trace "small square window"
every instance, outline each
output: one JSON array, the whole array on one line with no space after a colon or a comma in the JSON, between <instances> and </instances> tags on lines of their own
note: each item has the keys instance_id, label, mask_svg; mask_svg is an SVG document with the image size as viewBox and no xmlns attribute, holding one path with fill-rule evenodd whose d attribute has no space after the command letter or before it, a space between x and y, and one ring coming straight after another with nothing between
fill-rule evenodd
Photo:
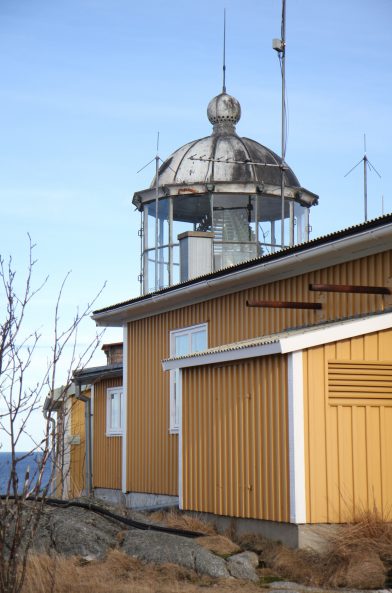
<instances>
[{"instance_id":1,"label":"small square window","mask_svg":"<svg viewBox=\"0 0 392 593\"><path fill-rule=\"evenodd\" d=\"M121 436L123 433L123 425L124 421L123 414L123 392L122 387L107 388L107 405L106 428L106 432L107 436Z\"/></svg>"}]
</instances>

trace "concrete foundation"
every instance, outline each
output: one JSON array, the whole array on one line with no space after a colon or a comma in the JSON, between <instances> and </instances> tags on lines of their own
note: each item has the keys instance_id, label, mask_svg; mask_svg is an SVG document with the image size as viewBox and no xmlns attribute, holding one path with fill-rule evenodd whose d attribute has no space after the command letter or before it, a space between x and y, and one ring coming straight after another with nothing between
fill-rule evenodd
<instances>
[{"instance_id":1,"label":"concrete foundation","mask_svg":"<svg viewBox=\"0 0 392 593\"><path fill-rule=\"evenodd\" d=\"M331 530L335 530L337 526L332 524L295 524L215 515L208 513L199 513L191 511L184 511L214 524L219 533L237 536L248 534L257 534L274 541L278 541L291 548L310 548L321 551L326 543L326 537ZM95 497L111 504L137 510L151 510L158 508L178 507L179 497L161 494L139 493L122 493L120 490L97 488L93 492Z\"/></svg>"},{"instance_id":2,"label":"concrete foundation","mask_svg":"<svg viewBox=\"0 0 392 593\"><path fill-rule=\"evenodd\" d=\"M132 509L148 509L156 507L167 507L178 506L179 501L178 497L160 494L140 493L124 493L120 490L100 488L95 488L94 493L95 497L111 504L121 506Z\"/></svg>"},{"instance_id":3,"label":"concrete foundation","mask_svg":"<svg viewBox=\"0 0 392 593\"><path fill-rule=\"evenodd\" d=\"M219 533L237 536L248 534L257 534L273 541L278 541L287 546L293 548L311 548L315 550L321 551L326 544L326 537L331 530L335 530L337 526L330 524L295 524L261 520L221 516L205 513L189 513L214 524Z\"/></svg>"},{"instance_id":4,"label":"concrete foundation","mask_svg":"<svg viewBox=\"0 0 392 593\"><path fill-rule=\"evenodd\" d=\"M164 495L160 494L140 493L128 493L124 495L126 501L125 503L127 508L139 509L146 508L168 506L178 506L179 500L177 496Z\"/></svg>"},{"instance_id":5,"label":"concrete foundation","mask_svg":"<svg viewBox=\"0 0 392 593\"><path fill-rule=\"evenodd\" d=\"M101 488L94 488L94 497L110 504L118 506L125 506L125 496L121 490Z\"/></svg>"}]
</instances>

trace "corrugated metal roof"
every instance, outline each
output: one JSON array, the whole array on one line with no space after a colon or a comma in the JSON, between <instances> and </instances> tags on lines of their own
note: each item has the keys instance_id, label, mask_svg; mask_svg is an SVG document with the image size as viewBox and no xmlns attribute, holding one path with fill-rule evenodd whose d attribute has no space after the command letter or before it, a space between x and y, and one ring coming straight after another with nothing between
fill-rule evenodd
<instances>
[{"instance_id":1,"label":"corrugated metal roof","mask_svg":"<svg viewBox=\"0 0 392 593\"><path fill-rule=\"evenodd\" d=\"M79 371L74 372L74 380L83 384L94 383L102 379L120 376L122 376L122 372L123 366L122 362L118 363L112 363L112 364L95 367L88 367Z\"/></svg>"},{"instance_id":2,"label":"corrugated metal roof","mask_svg":"<svg viewBox=\"0 0 392 593\"><path fill-rule=\"evenodd\" d=\"M309 326L303 326L299 328L288 329L278 333L246 340L231 343L219 346L202 351L181 356L166 358L162 362L179 360L183 360L221 353L240 350L257 346L262 346L279 343L282 339L306 334L327 328L340 327L356 320L366 320L377 316L384 315L391 312L391 308L381 313L377 312L366 315L357 315L332 321L322 322Z\"/></svg>"},{"instance_id":3,"label":"corrugated metal roof","mask_svg":"<svg viewBox=\"0 0 392 593\"><path fill-rule=\"evenodd\" d=\"M387 225L392 223L392 213L390 213L363 223L357 224L342 230L327 234L307 242L296 245L292 247L286 248L274 253L267 254L239 264L230 266L208 274L197 277L182 283L177 284L149 293L100 309L94 311L92 315L108 312L135 303L145 301L180 288L196 284L202 280L213 279L228 275L235 271L236 272L254 267L262 263L277 260L289 255L303 252L320 245L331 243L341 238L349 237L367 231Z\"/></svg>"}]
</instances>

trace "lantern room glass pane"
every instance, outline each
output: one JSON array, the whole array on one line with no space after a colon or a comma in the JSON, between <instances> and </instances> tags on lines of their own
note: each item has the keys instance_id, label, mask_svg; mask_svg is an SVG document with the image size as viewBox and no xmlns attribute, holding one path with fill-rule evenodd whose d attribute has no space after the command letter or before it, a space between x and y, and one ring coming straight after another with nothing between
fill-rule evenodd
<instances>
[{"instance_id":1,"label":"lantern room glass pane","mask_svg":"<svg viewBox=\"0 0 392 593\"><path fill-rule=\"evenodd\" d=\"M144 254L144 288L145 292L150 292L164 287L169 285L169 247L154 249L147 250ZM154 263L157 255L157 265Z\"/></svg>"},{"instance_id":2,"label":"lantern room glass pane","mask_svg":"<svg viewBox=\"0 0 392 593\"><path fill-rule=\"evenodd\" d=\"M245 195L234 195L229 194L225 195L213 195L213 231L215 234L215 240L242 242L252 242L256 241L256 226L255 215L256 211L255 196Z\"/></svg>"},{"instance_id":3,"label":"lantern room glass pane","mask_svg":"<svg viewBox=\"0 0 392 593\"><path fill-rule=\"evenodd\" d=\"M260 196L258 199L258 233L262 254L267 254L273 252L282 248L281 231L281 220L282 204L280 196L272 197ZM290 241L290 203L293 201L286 198L284 209L284 245L289 247Z\"/></svg>"},{"instance_id":4,"label":"lantern room glass pane","mask_svg":"<svg viewBox=\"0 0 392 593\"><path fill-rule=\"evenodd\" d=\"M172 268L172 284L176 284L180 282L180 263L179 246L175 244L172 248L173 267Z\"/></svg>"},{"instance_id":5,"label":"lantern room glass pane","mask_svg":"<svg viewBox=\"0 0 392 593\"><path fill-rule=\"evenodd\" d=\"M301 243L307 240L305 227L307 219L306 214L306 207L302 206L296 202L294 208L294 213L296 225L296 242Z\"/></svg>"},{"instance_id":6,"label":"lantern room glass pane","mask_svg":"<svg viewBox=\"0 0 392 593\"><path fill-rule=\"evenodd\" d=\"M257 237L257 217L256 212L257 208L256 197L248 195L219 194L213 196L213 222L212 229L214 233L214 267L217 269L242 262L257 257L260 253Z\"/></svg>"},{"instance_id":7,"label":"lantern room glass pane","mask_svg":"<svg viewBox=\"0 0 392 593\"><path fill-rule=\"evenodd\" d=\"M169 198L163 198L158 201L158 224L156 227L156 202L154 201L148 203L145 207L145 218L147 215L147 225L145 219L144 227L147 232L147 247L151 248L155 247L156 239L157 237L157 245L162 246L169 243Z\"/></svg>"},{"instance_id":8,"label":"lantern room glass pane","mask_svg":"<svg viewBox=\"0 0 392 593\"><path fill-rule=\"evenodd\" d=\"M177 242L178 235L187 231L211 231L211 204L210 195L187 195L183 196L179 195L173 199L173 241Z\"/></svg>"}]
</instances>

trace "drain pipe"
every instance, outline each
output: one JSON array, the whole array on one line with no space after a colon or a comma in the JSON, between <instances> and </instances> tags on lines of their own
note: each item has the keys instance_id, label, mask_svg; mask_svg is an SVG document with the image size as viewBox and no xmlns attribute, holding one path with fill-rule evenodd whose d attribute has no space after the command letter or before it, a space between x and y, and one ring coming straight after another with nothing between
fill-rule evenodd
<instances>
[{"instance_id":1,"label":"drain pipe","mask_svg":"<svg viewBox=\"0 0 392 593\"><path fill-rule=\"evenodd\" d=\"M91 464L92 456L91 421L91 399L81 394L81 383L75 380L75 396L77 400L84 402L85 406L85 420L86 464L85 475L86 491L86 495L90 496L92 492L92 462Z\"/></svg>"},{"instance_id":2,"label":"drain pipe","mask_svg":"<svg viewBox=\"0 0 392 593\"><path fill-rule=\"evenodd\" d=\"M56 476L56 457L54 453L54 446L51 446L51 450L53 458L52 460L53 468L52 470L51 489L49 493L50 495L56 494L57 485ZM49 421L51 425L51 433L53 436L53 443L55 439L56 429L56 424L55 420L51 415L48 409L44 408L43 413L45 420Z\"/></svg>"}]
</instances>

